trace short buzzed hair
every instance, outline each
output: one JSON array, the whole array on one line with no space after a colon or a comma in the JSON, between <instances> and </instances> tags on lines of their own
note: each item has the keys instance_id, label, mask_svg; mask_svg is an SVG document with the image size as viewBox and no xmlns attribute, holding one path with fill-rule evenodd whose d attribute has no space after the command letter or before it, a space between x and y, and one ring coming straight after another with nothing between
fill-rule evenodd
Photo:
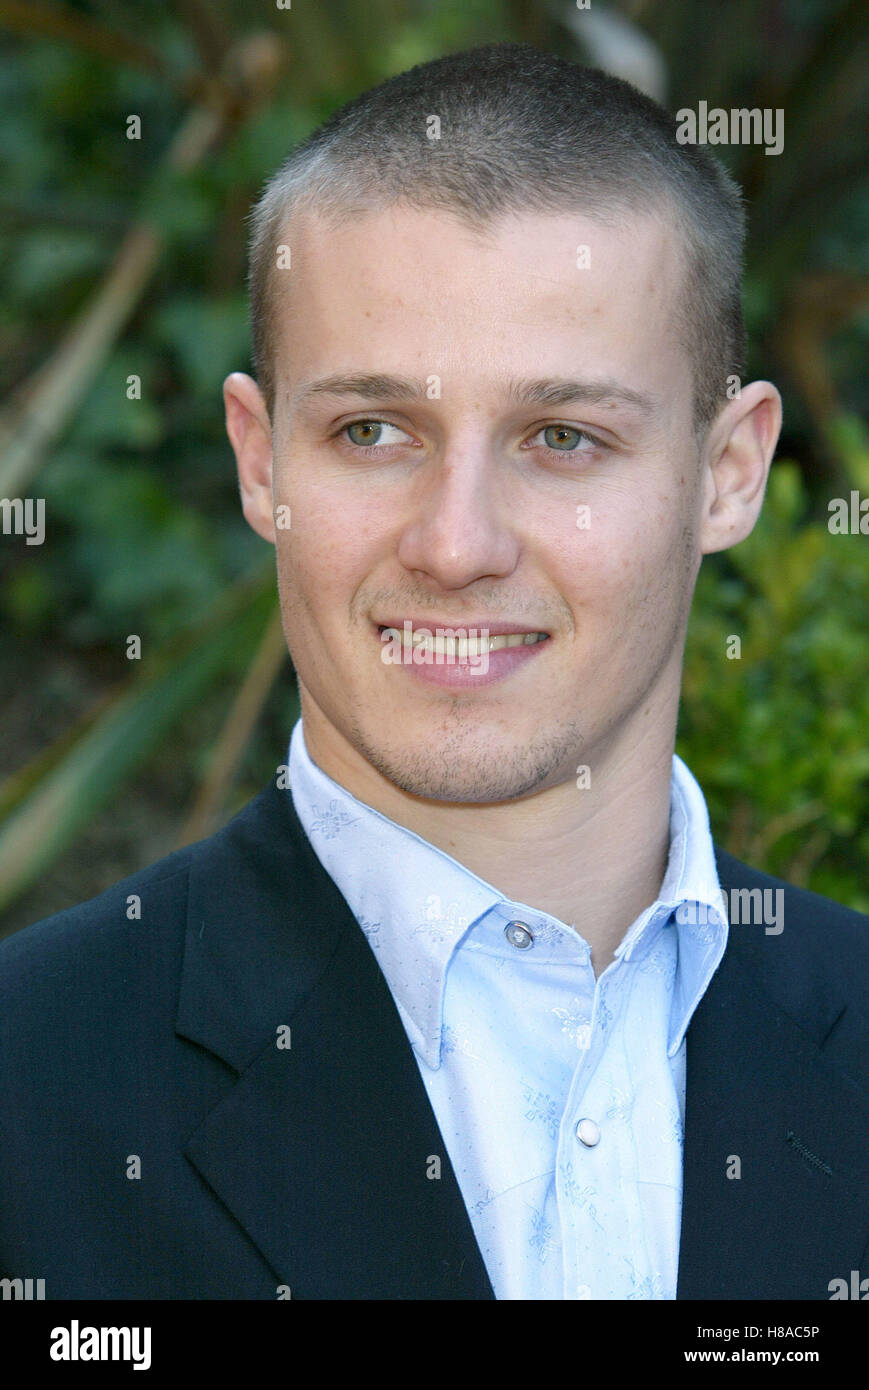
<instances>
[{"instance_id":1,"label":"short buzzed hair","mask_svg":"<svg viewBox=\"0 0 869 1390\"><path fill-rule=\"evenodd\" d=\"M506 214L579 212L605 224L644 210L668 212L679 239L685 273L675 328L694 374L694 427L702 434L724 404L727 377L741 374L745 345L741 289L745 220L740 189L715 158L695 146L676 143L676 118L621 79L522 44L494 44L430 61L388 79L338 110L294 151L268 183L251 214L249 287L254 369L272 418L275 398L276 299L274 281L277 246L286 240L288 224L294 213L308 208L337 225L351 217L397 204L449 213L478 229ZM439 138L430 138L433 115L439 120Z\"/></svg>"}]
</instances>

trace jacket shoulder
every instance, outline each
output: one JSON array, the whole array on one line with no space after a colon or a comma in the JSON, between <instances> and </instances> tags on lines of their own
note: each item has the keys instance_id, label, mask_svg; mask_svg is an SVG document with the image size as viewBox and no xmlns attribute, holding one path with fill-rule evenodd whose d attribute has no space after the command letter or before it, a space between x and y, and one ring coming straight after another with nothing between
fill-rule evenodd
<instances>
[{"instance_id":1,"label":"jacket shoulder","mask_svg":"<svg viewBox=\"0 0 869 1390\"><path fill-rule=\"evenodd\" d=\"M830 990L869 1015L869 916L812 891L798 887L744 863L716 847L716 856L720 882L728 903L731 942L760 975L766 975L779 986L779 990L792 997L795 1005L810 992Z\"/></svg>"},{"instance_id":2,"label":"jacket shoulder","mask_svg":"<svg viewBox=\"0 0 869 1390\"><path fill-rule=\"evenodd\" d=\"M193 845L123 879L92 899L61 911L19 931L0 942L0 1046L7 1066L34 1079L42 1058L48 1073L62 1067L58 1054L74 1050L98 1053L99 1041L137 1033L150 1010L154 1025L171 1011L184 950L188 874L199 848Z\"/></svg>"},{"instance_id":3,"label":"jacket shoulder","mask_svg":"<svg viewBox=\"0 0 869 1390\"><path fill-rule=\"evenodd\" d=\"M184 927L188 883L192 874L217 869L223 862L250 855L269 834L268 815L273 812L273 791L269 787L244 806L229 822L209 837L176 850L119 881L91 899L59 911L0 940L0 981L36 960L56 962L68 956L77 958L81 952L118 948L136 921L167 931L175 924Z\"/></svg>"},{"instance_id":4,"label":"jacket shoulder","mask_svg":"<svg viewBox=\"0 0 869 1390\"><path fill-rule=\"evenodd\" d=\"M80 997L102 990L112 978L137 978L141 984L149 966L168 953L178 961L183 947L187 917L188 887L192 873L220 863L230 845L241 836L253 810L264 797L260 796L243 808L228 824L210 837L177 850L121 880L93 898L60 911L0 940L0 995L3 1015L8 1019L17 999L31 1013L42 990L54 993L54 1012L62 1003L66 986Z\"/></svg>"},{"instance_id":5,"label":"jacket shoulder","mask_svg":"<svg viewBox=\"0 0 869 1390\"><path fill-rule=\"evenodd\" d=\"M136 923L145 923L147 912L159 910L159 923L164 930L173 918L182 915L186 894L186 881L191 862L199 848L198 844L173 852L157 862L122 879L91 899L62 910L20 930L0 941L0 977L4 994L20 974L36 966L54 971L66 961L78 961L95 953L101 956L122 949L124 941Z\"/></svg>"},{"instance_id":6,"label":"jacket shoulder","mask_svg":"<svg viewBox=\"0 0 869 1390\"><path fill-rule=\"evenodd\" d=\"M715 852L722 887L779 891L784 893L786 902L796 921L807 922L829 921L845 931L867 931L869 927L869 916L858 910L846 906L830 898L796 886L744 863L717 846Z\"/></svg>"}]
</instances>

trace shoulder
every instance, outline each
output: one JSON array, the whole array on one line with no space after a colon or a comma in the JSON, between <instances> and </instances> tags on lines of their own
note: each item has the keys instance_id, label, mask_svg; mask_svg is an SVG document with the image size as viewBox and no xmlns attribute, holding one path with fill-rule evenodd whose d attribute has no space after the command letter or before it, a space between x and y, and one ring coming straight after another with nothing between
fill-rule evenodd
<instances>
[{"instance_id":1,"label":"shoulder","mask_svg":"<svg viewBox=\"0 0 869 1390\"><path fill-rule=\"evenodd\" d=\"M731 945L760 973L775 981L781 992L804 997L806 991L833 990L869 1014L869 916L816 893L795 886L745 864L716 847L719 878L729 908Z\"/></svg>"},{"instance_id":2,"label":"shoulder","mask_svg":"<svg viewBox=\"0 0 869 1390\"><path fill-rule=\"evenodd\" d=\"M133 981L146 973L168 972L176 965L183 945L188 879L191 864L203 847L191 845L122 880L94 898L61 911L19 931L0 942L0 1037L5 1030L26 1026L26 1019L45 1029L49 1021L71 1011L104 1013L120 1003Z\"/></svg>"},{"instance_id":3,"label":"shoulder","mask_svg":"<svg viewBox=\"0 0 869 1390\"><path fill-rule=\"evenodd\" d=\"M54 1013L75 997L80 1000L120 982L177 962L183 949L190 877L210 864L217 864L245 821L255 801L213 836L175 851L118 882L91 899L53 914L0 941L0 1011L8 1019L17 998L32 1011L43 995L51 999Z\"/></svg>"},{"instance_id":4,"label":"shoulder","mask_svg":"<svg viewBox=\"0 0 869 1390\"><path fill-rule=\"evenodd\" d=\"M271 784L213 836L181 849L121 880L96 897L44 919L0 941L0 1028L29 1017L36 1024L44 1015L73 1010L106 1017L135 992L141 1001L153 989L175 994L191 915L230 920L235 931L270 907L275 914L287 892L287 883L310 877L312 855L292 809L291 798Z\"/></svg>"}]
</instances>

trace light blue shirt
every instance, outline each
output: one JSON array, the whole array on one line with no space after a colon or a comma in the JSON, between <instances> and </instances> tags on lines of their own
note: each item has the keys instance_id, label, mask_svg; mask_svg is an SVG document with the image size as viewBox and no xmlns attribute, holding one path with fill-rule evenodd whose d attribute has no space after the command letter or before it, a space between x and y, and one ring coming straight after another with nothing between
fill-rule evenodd
<instances>
[{"instance_id":1,"label":"light blue shirt","mask_svg":"<svg viewBox=\"0 0 869 1390\"><path fill-rule=\"evenodd\" d=\"M495 1294L501 1300L674 1299L676 1292L681 1211L686 1029L724 953L728 929L703 794L684 762L673 756L669 858L659 897L630 925L610 966L595 979L588 945L574 928L524 903L513 902L441 850L361 802L316 767L306 750L301 720L290 738L289 775L295 809L319 861L341 891L376 956L407 1032ZM675 916L683 902L694 906Z\"/></svg>"}]
</instances>

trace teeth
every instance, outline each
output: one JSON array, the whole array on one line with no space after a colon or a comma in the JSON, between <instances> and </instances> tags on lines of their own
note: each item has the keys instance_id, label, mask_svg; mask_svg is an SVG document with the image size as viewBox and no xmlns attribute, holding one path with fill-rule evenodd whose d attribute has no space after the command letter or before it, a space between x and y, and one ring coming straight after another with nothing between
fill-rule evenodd
<instances>
[{"instance_id":1,"label":"teeth","mask_svg":"<svg viewBox=\"0 0 869 1390\"><path fill-rule=\"evenodd\" d=\"M381 627L380 632L389 631L400 637L405 648L418 649L423 652L460 659L479 656L484 653L526 645L536 644L546 639L547 634L540 632L506 634L497 636L479 635L459 637L444 636L436 631L417 630L411 634Z\"/></svg>"},{"instance_id":2,"label":"teeth","mask_svg":"<svg viewBox=\"0 0 869 1390\"><path fill-rule=\"evenodd\" d=\"M545 634L539 633L517 633L489 638L488 649L491 651L523 645L531 645L545 639Z\"/></svg>"}]
</instances>

